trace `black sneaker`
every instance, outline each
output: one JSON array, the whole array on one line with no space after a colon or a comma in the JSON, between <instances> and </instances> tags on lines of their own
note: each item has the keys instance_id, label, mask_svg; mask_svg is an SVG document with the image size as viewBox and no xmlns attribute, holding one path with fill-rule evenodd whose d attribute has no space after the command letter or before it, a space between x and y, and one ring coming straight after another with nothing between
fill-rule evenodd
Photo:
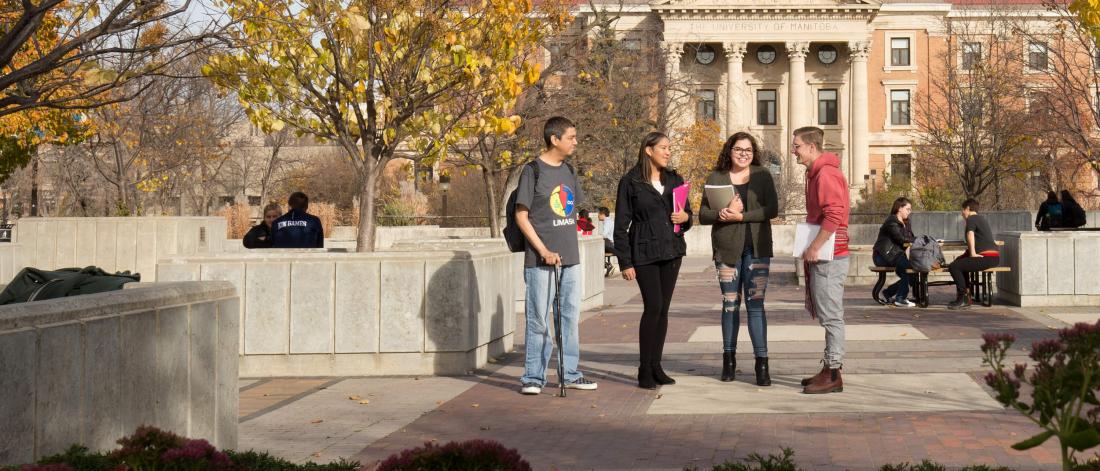
<instances>
[{"instance_id":1,"label":"black sneaker","mask_svg":"<svg viewBox=\"0 0 1100 471\"><path fill-rule=\"evenodd\" d=\"M588 390L597 390L597 383L582 377L576 380L565 384L565 388L569 389Z\"/></svg>"},{"instance_id":2,"label":"black sneaker","mask_svg":"<svg viewBox=\"0 0 1100 471\"><path fill-rule=\"evenodd\" d=\"M525 395L537 395L541 393L541 386L536 383L529 383L523 383L520 392Z\"/></svg>"}]
</instances>

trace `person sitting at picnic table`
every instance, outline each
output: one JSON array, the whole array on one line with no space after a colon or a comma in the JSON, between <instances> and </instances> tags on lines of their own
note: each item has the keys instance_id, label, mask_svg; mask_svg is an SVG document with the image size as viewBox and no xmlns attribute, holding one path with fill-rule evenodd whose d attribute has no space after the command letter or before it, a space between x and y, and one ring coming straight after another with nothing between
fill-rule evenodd
<instances>
[{"instance_id":1,"label":"person sitting at picnic table","mask_svg":"<svg viewBox=\"0 0 1100 471\"><path fill-rule=\"evenodd\" d=\"M972 305L971 294L968 290L967 285L968 273L980 271L999 266L1000 262L996 244L988 221L982 216L978 214L980 203L972 197L962 203L962 215L965 221L964 239L966 250L950 264L949 271L957 289L957 299L948 305L948 309L966 309Z\"/></svg>"},{"instance_id":2,"label":"person sitting at picnic table","mask_svg":"<svg viewBox=\"0 0 1100 471\"><path fill-rule=\"evenodd\" d=\"M880 228L877 239L873 247L873 261L876 266L883 267L894 267L899 280L885 289L884 294L887 300L893 299L896 307L913 307L917 305L907 299L910 287L915 280L906 271L910 266L909 260L906 253L906 246L915 239L911 229L910 217L912 210L911 202L906 197L899 197L894 202L890 214Z\"/></svg>"}]
</instances>

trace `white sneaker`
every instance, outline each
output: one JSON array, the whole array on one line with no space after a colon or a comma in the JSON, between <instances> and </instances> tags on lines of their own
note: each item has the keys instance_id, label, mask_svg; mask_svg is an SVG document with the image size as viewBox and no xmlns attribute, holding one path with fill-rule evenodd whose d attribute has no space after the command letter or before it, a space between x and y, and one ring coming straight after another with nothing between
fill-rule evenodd
<instances>
[{"instance_id":1,"label":"white sneaker","mask_svg":"<svg viewBox=\"0 0 1100 471\"><path fill-rule=\"evenodd\" d=\"M593 382L582 377L574 381L565 383L565 389L592 390L596 390L598 386L596 382Z\"/></svg>"},{"instance_id":2,"label":"white sneaker","mask_svg":"<svg viewBox=\"0 0 1100 471\"><path fill-rule=\"evenodd\" d=\"M916 304L912 302L907 299L903 300L899 300L894 302L893 304L898 307L916 307Z\"/></svg>"},{"instance_id":3,"label":"white sneaker","mask_svg":"<svg viewBox=\"0 0 1100 471\"><path fill-rule=\"evenodd\" d=\"M541 393L541 386L535 383L523 383L521 390L520 389L521 394L528 395L537 395Z\"/></svg>"}]
</instances>

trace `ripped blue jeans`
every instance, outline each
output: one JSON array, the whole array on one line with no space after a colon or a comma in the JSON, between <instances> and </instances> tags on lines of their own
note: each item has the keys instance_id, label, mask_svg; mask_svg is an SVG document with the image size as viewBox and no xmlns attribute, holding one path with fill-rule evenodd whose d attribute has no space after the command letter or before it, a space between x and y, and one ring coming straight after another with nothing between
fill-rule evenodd
<instances>
[{"instance_id":1,"label":"ripped blue jeans","mask_svg":"<svg viewBox=\"0 0 1100 471\"><path fill-rule=\"evenodd\" d=\"M744 298L748 320L748 332L753 345L754 357L767 357L767 324L764 304L770 269L770 257L755 258L751 250L746 250L737 266L729 266L719 261L715 262L719 283L723 296L721 321L723 337L723 348L725 352L735 352L737 339L740 324L740 306Z\"/></svg>"}]
</instances>

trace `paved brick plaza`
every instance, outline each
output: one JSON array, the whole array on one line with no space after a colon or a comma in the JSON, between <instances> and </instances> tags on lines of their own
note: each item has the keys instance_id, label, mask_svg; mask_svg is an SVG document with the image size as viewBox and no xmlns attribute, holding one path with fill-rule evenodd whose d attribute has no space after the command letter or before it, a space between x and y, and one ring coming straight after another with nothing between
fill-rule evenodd
<instances>
[{"instance_id":1,"label":"paved brick plaza","mask_svg":"<svg viewBox=\"0 0 1100 471\"><path fill-rule=\"evenodd\" d=\"M361 461L368 468L390 454L427 442L479 438L495 440L516 449L537 469L680 469L689 465L705 466L754 453L777 453L782 445L795 449L797 464L808 469L875 469L887 463L933 459L945 465L988 464L1029 470L1060 468L1055 442L1028 452L1016 452L1008 446L1037 432L1025 417L1001 409L981 382L980 335L987 330L1015 332L1021 346L1050 335L1067 320L1095 319L1098 315L1081 309L1024 310L997 306L961 312L880 307L869 300L869 287L847 288L849 336L844 393L815 397L799 395L798 378L819 369L822 332L798 327L816 325L801 308L801 288L792 284L790 264L775 262L768 296L769 344L774 387L761 389L752 384L752 356L747 334L739 337L737 382L718 382L721 347L715 332L721 298L706 259L686 259L673 304L664 365L679 384L648 392L635 387L637 318L642 305L635 286L618 278L608 279L605 308L582 314L582 370L600 386L598 391L570 391L567 398L556 397L552 386L536 397L518 395L518 377L522 372L522 322L518 328L517 349L486 370L468 377L258 379L242 380L240 448L260 448L295 461L325 461L346 457ZM945 288L932 294L932 303L945 304L953 294Z\"/></svg>"}]
</instances>

